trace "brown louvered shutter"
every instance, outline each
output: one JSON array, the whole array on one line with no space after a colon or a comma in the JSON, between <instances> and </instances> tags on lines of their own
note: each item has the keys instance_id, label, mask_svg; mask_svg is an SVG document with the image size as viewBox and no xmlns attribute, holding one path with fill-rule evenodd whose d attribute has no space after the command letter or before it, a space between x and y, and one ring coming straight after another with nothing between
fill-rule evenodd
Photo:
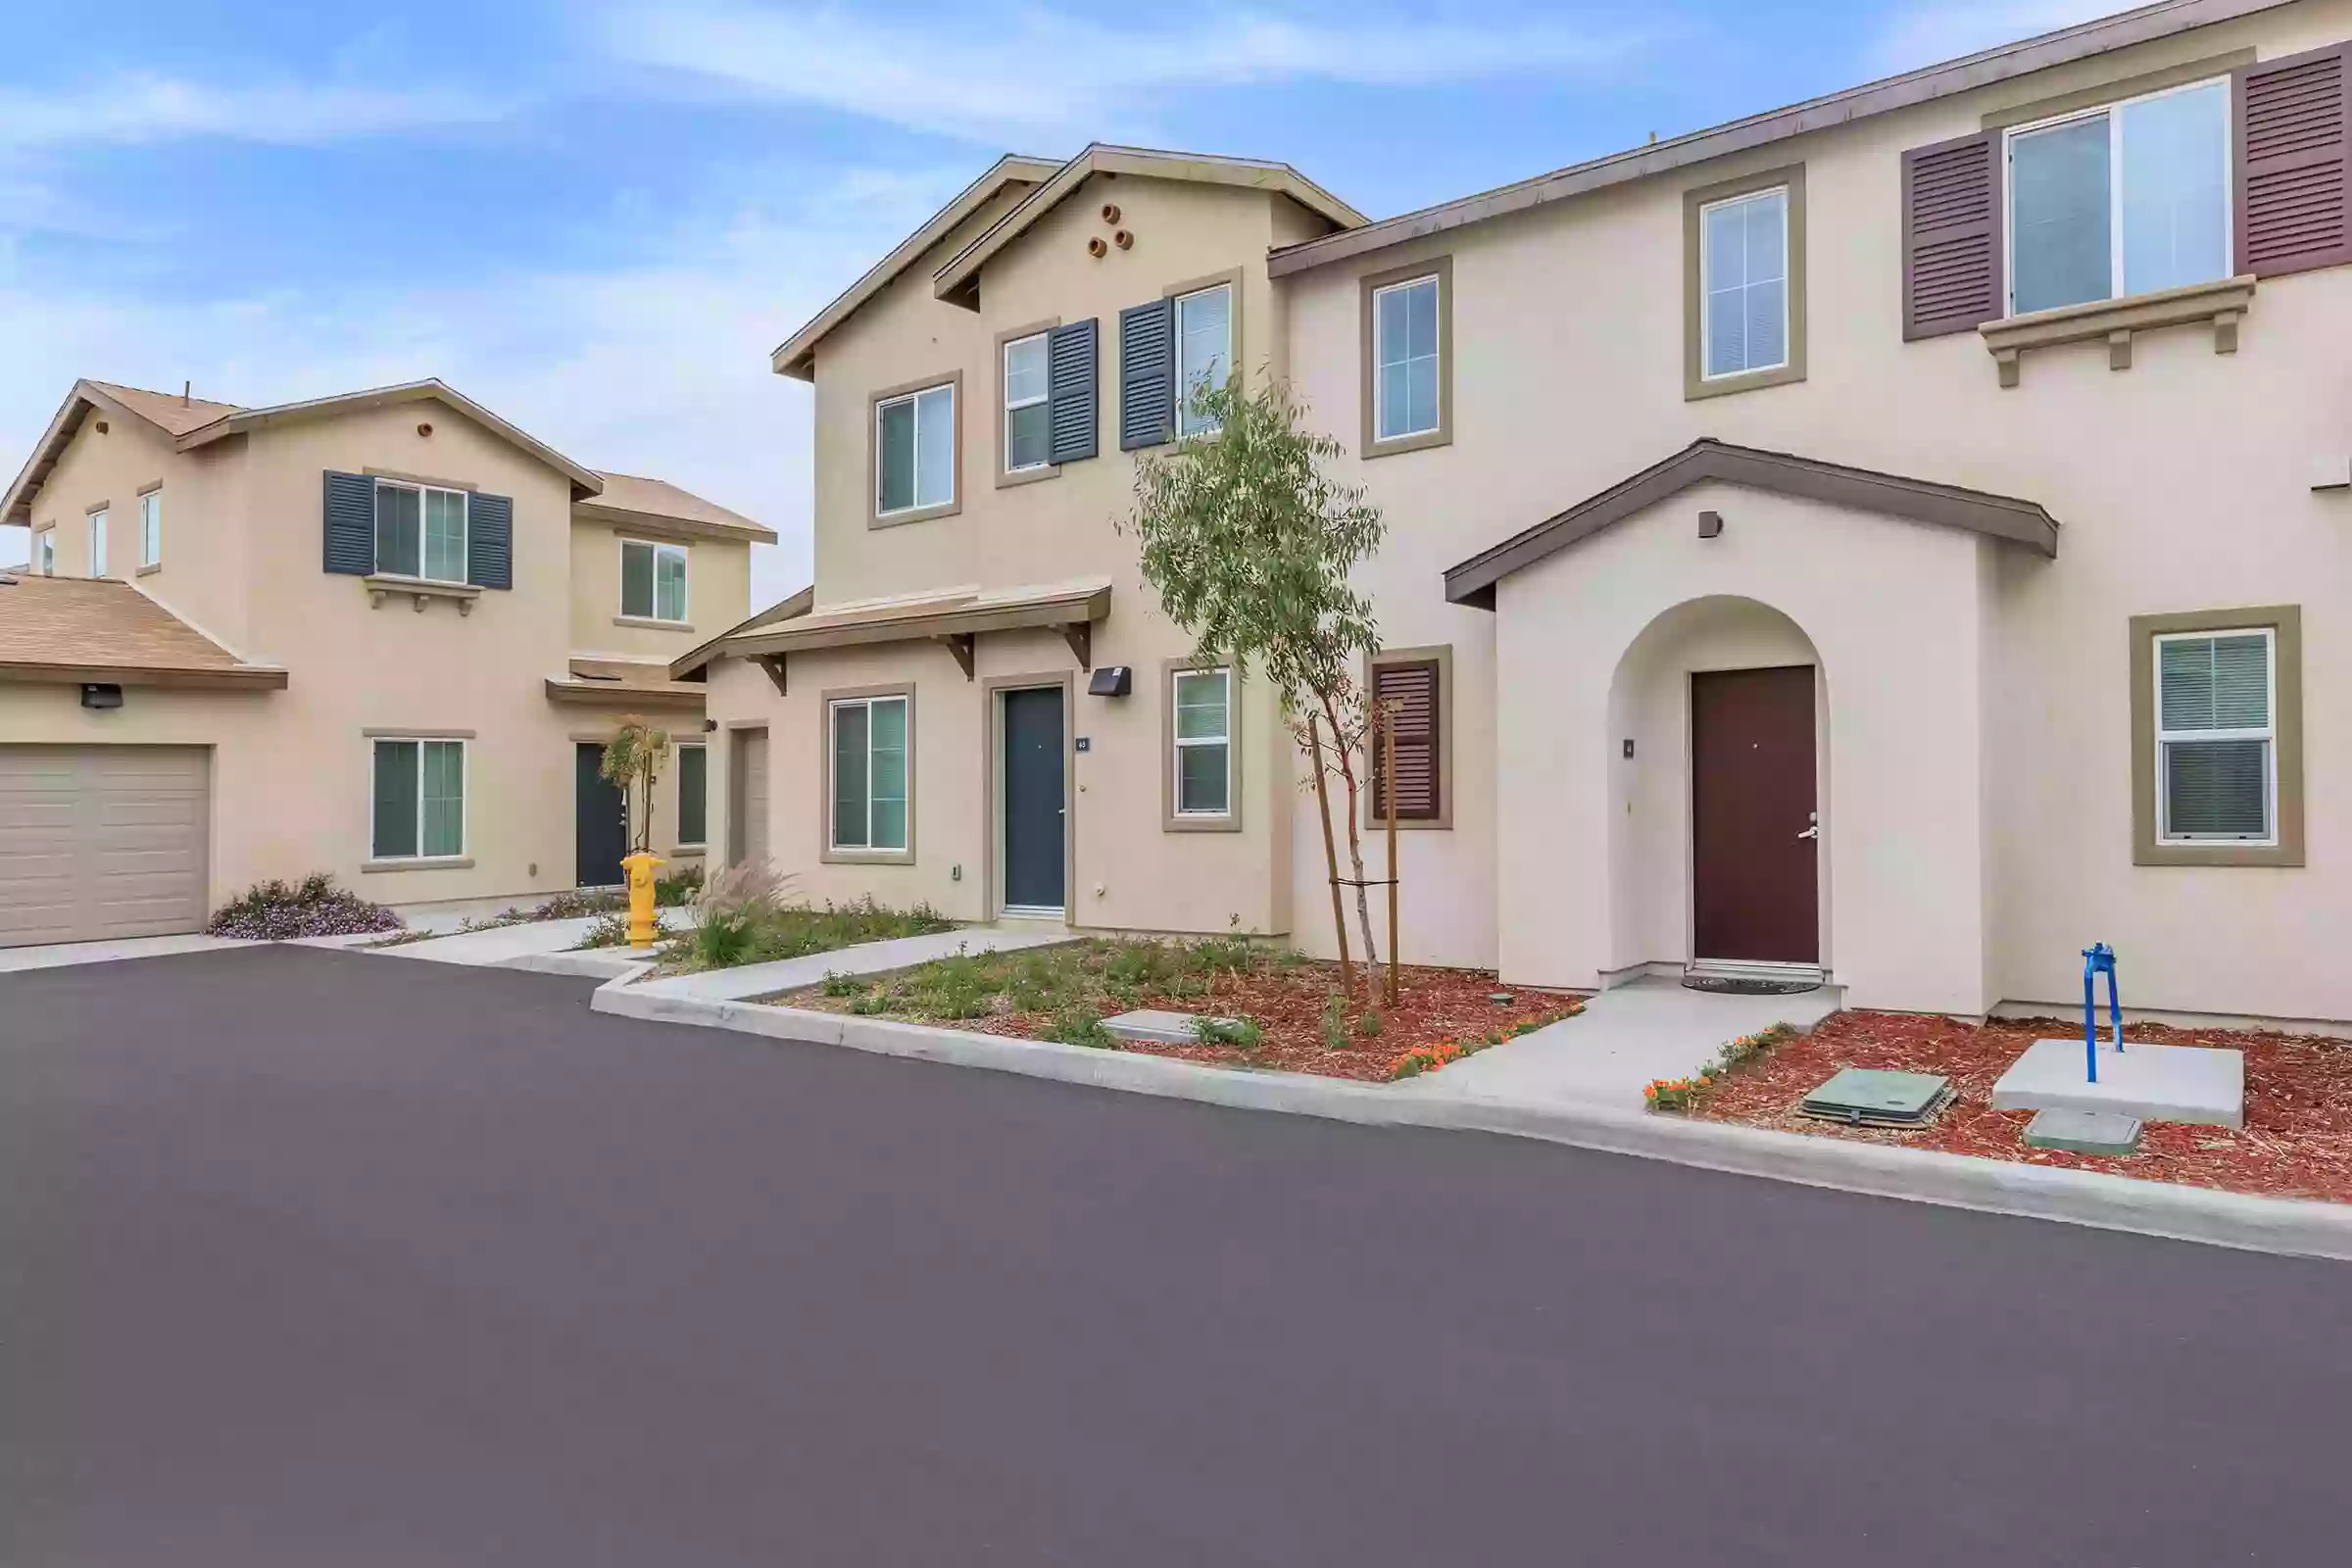
<instances>
[{"instance_id":1,"label":"brown louvered shutter","mask_svg":"<svg viewBox=\"0 0 2352 1568\"><path fill-rule=\"evenodd\" d=\"M1375 702L1393 707L1396 735L1397 821L1434 820L1441 815L1443 783L1440 744L1440 688L1438 663L1435 660L1378 664L1373 673ZM1387 799L1384 757L1376 750L1372 769L1372 816L1384 821Z\"/></svg>"},{"instance_id":2,"label":"brown louvered shutter","mask_svg":"<svg viewBox=\"0 0 2352 1568\"><path fill-rule=\"evenodd\" d=\"M2348 113L2346 45L2337 46L2242 68L2234 74L2235 218L2237 271L2271 275L2352 262L2352 223L2347 217L2347 192L2352 189L2352 113Z\"/></svg>"},{"instance_id":3,"label":"brown louvered shutter","mask_svg":"<svg viewBox=\"0 0 2352 1568\"><path fill-rule=\"evenodd\" d=\"M2002 226L1999 169L2001 133L1997 130L1905 151L1902 160L1902 229L1904 336L1907 341L1972 329L2003 315Z\"/></svg>"}]
</instances>

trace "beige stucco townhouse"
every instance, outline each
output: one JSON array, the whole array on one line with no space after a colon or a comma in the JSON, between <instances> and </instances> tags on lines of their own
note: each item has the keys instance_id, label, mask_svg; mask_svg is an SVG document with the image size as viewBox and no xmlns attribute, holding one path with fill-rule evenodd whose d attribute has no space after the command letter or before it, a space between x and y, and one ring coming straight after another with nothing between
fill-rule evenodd
<instances>
[{"instance_id":1,"label":"beige stucco townhouse","mask_svg":"<svg viewBox=\"0 0 2352 1568\"><path fill-rule=\"evenodd\" d=\"M0 946L196 930L217 905L257 880L323 871L388 905L536 894L617 881L625 808L595 767L617 718L642 713L684 742L655 803L654 847L676 860L700 857L704 834L703 686L669 679L667 662L747 612L750 545L774 539L765 527L663 482L588 469L436 380L277 407L247 408L84 380L76 383L0 504L0 518L32 528L30 564L0 578Z\"/></svg>"},{"instance_id":2,"label":"beige stucco townhouse","mask_svg":"<svg viewBox=\"0 0 2352 1568\"><path fill-rule=\"evenodd\" d=\"M1498 967L1509 982L1588 989L1690 966L1825 976L1857 1004L1965 1013L2069 1004L2088 943L2117 946L2128 1003L2171 1013L2339 1022L2352 1017L2352 979L2332 952L2352 913L2352 408L2340 346L2352 328L2352 2L2175 0L1370 224L1283 167L1093 149L1064 166L1004 161L776 354L776 368L816 383L818 567L813 599L698 651L672 673L707 673L731 774L715 801L732 853L768 852L826 894L928 899L965 917L1031 911L1086 928L1268 931L1329 951L1320 834L1267 693L1186 664L1114 531L1135 449L1166 439L1175 385L1230 366L1293 377L1391 523L1365 573L1389 650L1378 677L1410 725L1400 819L1407 958Z\"/></svg>"}]
</instances>

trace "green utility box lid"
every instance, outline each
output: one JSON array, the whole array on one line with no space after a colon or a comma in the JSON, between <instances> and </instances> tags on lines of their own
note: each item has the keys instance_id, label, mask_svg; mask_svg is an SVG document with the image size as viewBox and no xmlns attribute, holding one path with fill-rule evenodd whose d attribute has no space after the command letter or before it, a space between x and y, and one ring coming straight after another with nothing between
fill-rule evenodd
<instances>
[{"instance_id":1,"label":"green utility box lid","mask_svg":"<svg viewBox=\"0 0 2352 1568\"><path fill-rule=\"evenodd\" d=\"M1803 1100L1799 1108L1804 1115L1857 1124L1915 1127L1931 1119L1952 1096L1948 1078L1941 1075L1846 1067Z\"/></svg>"}]
</instances>

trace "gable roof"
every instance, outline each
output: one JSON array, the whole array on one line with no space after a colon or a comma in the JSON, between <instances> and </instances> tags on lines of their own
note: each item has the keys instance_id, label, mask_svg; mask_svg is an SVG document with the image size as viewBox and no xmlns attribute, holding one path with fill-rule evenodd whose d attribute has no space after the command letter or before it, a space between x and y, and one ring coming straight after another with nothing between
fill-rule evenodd
<instances>
[{"instance_id":1,"label":"gable roof","mask_svg":"<svg viewBox=\"0 0 2352 1568\"><path fill-rule=\"evenodd\" d=\"M1032 185L1051 177L1060 166L1052 160L1006 154L770 354L772 371L804 380L813 379L813 348L818 342L1008 184Z\"/></svg>"},{"instance_id":2,"label":"gable roof","mask_svg":"<svg viewBox=\"0 0 2352 1568\"><path fill-rule=\"evenodd\" d=\"M347 414L420 401L438 402L472 419L572 479L575 498L597 494L603 487L602 477L434 377L383 387L266 407L235 409L205 424L178 434L177 444L183 452L234 435L297 420Z\"/></svg>"},{"instance_id":3,"label":"gable roof","mask_svg":"<svg viewBox=\"0 0 2352 1568\"><path fill-rule=\"evenodd\" d=\"M1096 173L1120 174L1261 189L1284 195L1345 231L1366 224L1366 217L1285 163L1094 143L1057 169L1015 207L955 256L934 274L934 293L941 299L960 299L968 294L985 264Z\"/></svg>"},{"instance_id":4,"label":"gable roof","mask_svg":"<svg viewBox=\"0 0 2352 1568\"><path fill-rule=\"evenodd\" d=\"M1968 529L2056 557L2059 525L2040 505L2029 501L1701 438L1667 459L1448 569L1444 576L1446 602L1489 610L1494 609L1494 585L1501 579L1692 486L1717 481L1912 521Z\"/></svg>"},{"instance_id":5,"label":"gable roof","mask_svg":"<svg viewBox=\"0 0 2352 1568\"><path fill-rule=\"evenodd\" d=\"M179 396L102 381L90 381L87 386L117 403L123 411L148 420L175 438L241 410L239 406L209 400L199 400L186 393Z\"/></svg>"},{"instance_id":6,"label":"gable roof","mask_svg":"<svg viewBox=\"0 0 2352 1568\"><path fill-rule=\"evenodd\" d=\"M128 583L113 579L0 575L0 681L99 682L130 685L283 689L288 673L282 666L247 663Z\"/></svg>"},{"instance_id":7,"label":"gable roof","mask_svg":"<svg viewBox=\"0 0 2352 1568\"><path fill-rule=\"evenodd\" d=\"M1417 239L1862 119L1933 101L2068 63L2290 4L2294 0L2164 0L2152 4L1779 109L1574 165L1533 178L1279 249L1270 259L1269 271L1277 277L1369 254Z\"/></svg>"},{"instance_id":8,"label":"gable roof","mask_svg":"<svg viewBox=\"0 0 2352 1568\"><path fill-rule=\"evenodd\" d=\"M624 524L641 518L687 532L771 544L777 541L774 531L742 514L660 479L606 471L599 474L604 487L600 495L575 502L574 514Z\"/></svg>"}]
</instances>

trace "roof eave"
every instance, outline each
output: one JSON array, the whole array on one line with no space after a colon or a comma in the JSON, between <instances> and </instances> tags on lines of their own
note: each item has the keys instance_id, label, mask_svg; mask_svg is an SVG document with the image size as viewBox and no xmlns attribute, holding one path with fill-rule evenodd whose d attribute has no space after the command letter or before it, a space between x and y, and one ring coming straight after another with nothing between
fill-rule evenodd
<instances>
[{"instance_id":1,"label":"roof eave","mask_svg":"<svg viewBox=\"0 0 2352 1568\"><path fill-rule=\"evenodd\" d=\"M576 499L572 510L575 517L619 527L640 526L724 541L770 544L779 542L775 530L750 521L734 524L662 513L605 505L593 499Z\"/></svg>"},{"instance_id":2,"label":"roof eave","mask_svg":"<svg viewBox=\"0 0 2352 1568\"><path fill-rule=\"evenodd\" d=\"M1701 438L1666 459L1446 570L1445 597L1449 604L1494 611L1498 581L1702 482L1718 482L1920 523L1955 527L2056 557L2060 524L2037 503Z\"/></svg>"},{"instance_id":3,"label":"roof eave","mask_svg":"<svg viewBox=\"0 0 2352 1568\"><path fill-rule=\"evenodd\" d=\"M809 614L814 605L814 587L813 582L774 605L756 612L668 664L669 679L684 680L726 655L725 643L738 633L758 626L772 624Z\"/></svg>"},{"instance_id":4,"label":"roof eave","mask_svg":"<svg viewBox=\"0 0 2352 1568\"><path fill-rule=\"evenodd\" d=\"M187 452L236 434L243 434L308 418L331 416L420 401L438 402L485 426L571 479L574 501L602 493L602 477L438 379L427 379L270 407L241 410L176 437L176 450Z\"/></svg>"},{"instance_id":5,"label":"roof eave","mask_svg":"<svg viewBox=\"0 0 2352 1568\"><path fill-rule=\"evenodd\" d=\"M0 661L0 682L46 684L106 684L181 689L252 690L281 690L287 687L290 673L282 666L251 665L213 667Z\"/></svg>"},{"instance_id":6,"label":"roof eave","mask_svg":"<svg viewBox=\"0 0 2352 1568\"><path fill-rule=\"evenodd\" d=\"M2165 0L2158 4L2075 25L1645 146L1628 149L1495 189L1411 212L1355 229L1280 248L1269 258L1269 272L1278 277L1372 254L1424 237L1903 108L1912 107L2058 66L2291 4L2294 0Z\"/></svg>"}]
</instances>

